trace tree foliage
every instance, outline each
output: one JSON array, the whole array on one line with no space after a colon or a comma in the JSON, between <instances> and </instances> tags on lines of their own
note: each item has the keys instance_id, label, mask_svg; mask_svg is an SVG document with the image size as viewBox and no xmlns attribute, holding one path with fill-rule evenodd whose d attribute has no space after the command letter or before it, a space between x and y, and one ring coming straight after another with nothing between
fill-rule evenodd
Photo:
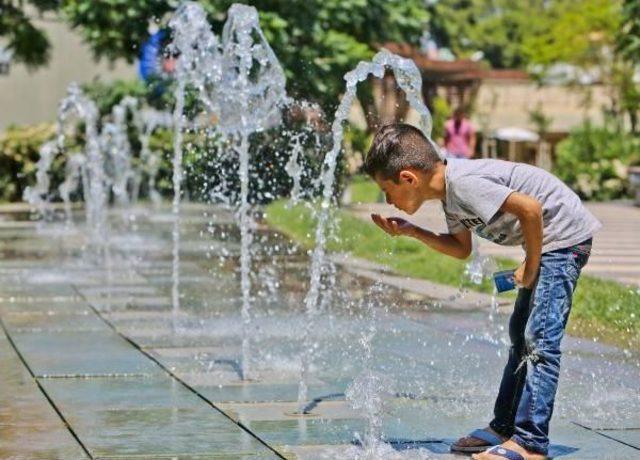
<instances>
[{"instance_id":1,"label":"tree foliage","mask_svg":"<svg viewBox=\"0 0 640 460\"><path fill-rule=\"evenodd\" d=\"M636 0L624 0L622 11L621 25L616 36L616 49L620 57L623 62L621 66L623 70L617 73L616 78L616 83L620 91L622 109L628 113L630 123L632 132L637 133L639 128L640 110L640 87L634 78L635 73L640 65L640 1Z\"/></svg>"},{"instance_id":2,"label":"tree foliage","mask_svg":"<svg viewBox=\"0 0 640 460\"><path fill-rule=\"evenodd\" d=\"M549 3L536 18L536 29L535 33L527 35L522 44L523 53L527 62L548 65L559 62L569 63L584 67L609 65L611 61L615 37L620 25L620 2L616 0L563 0Z\"/></svg>"},{"instance_id":3,"label":"tree foliage","mask_svg":"<svg viewBox=\"0 0 640 460\"><path fill-rule=\"evenodd\" d=\"M622 12L622 25L617 36L617 49L624 58L637 65L640 64L640 1L636 0L624 0Z\"/></svg>"},{"instance_id":4,"label":"tree foliage","mask_svg":"<svg viewBox=\"0 0 640 460\"><path fill-rule=\"evenodd\" d=\"M549 2L541 0L440 0L431 4L430 11L432 16L431 33L442 46L450 47L457 56L468 57L478 51L482 52L484 58L495 68L520 67L528 63L523 53L522 44L528 36L536 33L539 16Z\"/></svg>"},{"instance_id":5,"label":"tree foliage","mask_svg":"<svg viewBox=\"0 0 640 460\"><path fill-rule=\"evenodd\" d=\"M529 63L547 65L558 62L564 62L580 65L592 63L596 59L602 57L599 53L603 45L611 45L620 21L620 0L440 0L429 6L433 19L431 26L432 33L441 44L449 47L459 56L468 56L477 51L481 51L486 59L496 68L515 67L526 67ZM636 0L628 2L638 4Z\"/></svg>"},{"instance_id":6,"label":"tree foliage","mask_svg":"<svg viewBox=\"0 0 640 460\"><path fill-rule=\"evenodd\" d=\"M31 69L48 62L50 55L50 44L45 32L33 24L30 12L36 12L40 13L58 8L58 0L32 0L25 2L18 2L10 0L0 0L0 38L4 43L5 47L11 50L15 61L23 63Z\"/></svg>"},{"instance_id":7,"label":"tree foliage","mask_svg":"<svg viewBox=\"0 0 640 460\"><path fill-rule=\"evenodd\" d=\"M269 0L247 1L259 10L262 29L286 71L290 94L319 102L326 108L335 103L344 87L342 76L361 60L371 58L378 44L388 41L410 42L417 43L429 17L422 0L291 0L284 2ZM177 3L169 0L142 0L135 2L119 0L63 0L63 12L73 26L77 28L97 56L111 59L122 58L132 61L137 57L139 47L148 35L147 29L150 19L160 23ZM215 31L219 33L226 18L226 11L234 0L204 0L200 2L208 13Z\"/></svg>"}]
</instances>

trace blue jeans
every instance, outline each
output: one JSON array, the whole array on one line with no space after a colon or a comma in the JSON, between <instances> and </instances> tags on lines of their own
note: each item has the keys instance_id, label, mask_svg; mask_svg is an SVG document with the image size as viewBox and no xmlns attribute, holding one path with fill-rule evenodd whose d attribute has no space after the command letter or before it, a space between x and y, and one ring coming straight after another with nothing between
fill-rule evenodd
<instances>
[{"instance_id":1,"label":"blue jeans","mask_svg":"<svg viewBox=\"0 0 640 460\"><path fill-rule=\"evenodd\" d=\"M547 455L549 443L549 423L552 415L558 382L561 354L560 345L571 308L572 298L581 270L588 261L591 248L591 239L574 246L542 254L538 279L532 289L523 288L519 290L509 325L511 344L508 361L504 371L494 410L494 418L490 424L491 428L502 435L508 437L528 450Z\"/></svg>"}]
</instances>

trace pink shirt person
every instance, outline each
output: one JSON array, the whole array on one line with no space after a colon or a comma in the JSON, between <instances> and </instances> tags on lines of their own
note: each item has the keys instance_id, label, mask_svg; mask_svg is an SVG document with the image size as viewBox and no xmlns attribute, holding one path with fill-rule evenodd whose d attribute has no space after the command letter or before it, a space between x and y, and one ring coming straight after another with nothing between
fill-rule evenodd
<instances>
[{"instance_id":1,"label":"pink shirt person","mask_svg":"<svg viewBox=\"0 0 640 460\"><path fill-rule=\"evenodd\" d=\"M445 122L445 147L449 155L460 158L471 158L474 154L476 138L474 129L470 121L464 117L464 113L457 110L453 117Z\"/></svg>"}]
</instances>

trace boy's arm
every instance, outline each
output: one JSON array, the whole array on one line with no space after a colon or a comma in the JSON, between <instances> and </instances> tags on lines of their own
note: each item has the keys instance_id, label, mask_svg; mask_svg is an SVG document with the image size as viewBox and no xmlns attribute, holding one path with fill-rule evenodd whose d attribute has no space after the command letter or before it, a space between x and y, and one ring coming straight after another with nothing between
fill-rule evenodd
<instances>
[{"instance_id":1,"label":"boy's arm","mask_svg":"<svg viewBox=\"0 0 640 460\"><path fill-rule=\"evenodd\" d=\"M418 227L403 219L394 217L385 218L377 214L372 214L372 220L381 228L390 235L395 236L402 235L414 237L433 249L450 256L461 259L465 259L470 255L472 247L471 240L471 234L467 229L455 234L437 234L428 230Z\"/></svg>"},{"instance_id":2,"label":"boy's arm","mask_svg":"<svg viewBox=\"0 0 640 460\"><path fill-rule=\"evenodd\" d=\"M466 259L470 255L472 250L471 235L470 231L466 229L456 234L438 234L414 225L414 229L411 235L433 249L450 256L460 259Z\"/></svg>"},{"instance_id":3,"label":"boy's arm","mask_svg":"<svg viewBox=\"0 0 640 460\"><path fill-rule=\"evenodd\" d=\"M540 203L535 199L527 195L516 192L512 192L506 199L500 208L501 211L515 215L519 220L524 238L526 255L525 261L515 272L515 280L517 284L529 288L535 283L538 273L541 256L543 232L542 207Z\"/></svg>"}]
</instances>

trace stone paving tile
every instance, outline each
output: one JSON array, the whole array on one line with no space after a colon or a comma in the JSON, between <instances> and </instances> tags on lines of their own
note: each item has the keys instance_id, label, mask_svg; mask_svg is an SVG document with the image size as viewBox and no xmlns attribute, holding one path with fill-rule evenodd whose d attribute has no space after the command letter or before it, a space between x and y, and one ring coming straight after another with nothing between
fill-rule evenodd
<instances>
[{"instance_id":1,"label":"stone paving tile","mask_svg":"<svg viewBox=\"0 0 640 460\"><path fill-rule=\"evenodd\" d=\"M26 298L37 299L41 299L61 297L66 298L78 298L78 294L72 286L68 285L60 285L56 284L50 285L40 285L36 288L26 284L20 284L16 285L4 285L0 287L0 297L4 298L11 297L18 299Z\"/></svg>"},{"instance_id":2,"label":"stone paving tile","mask_svg":"<svg viewBox=\"0 0 640 460\"><path fill-rule=\"evenodd\" d=\"M42 383L94 457L122 456L133 458L138 455L148 456L211 455L232 454L238 457L254 455L270 456L270 451L230 420L206 404L202 400L169 377L150 378L78 379L44 379Z\"/></svg>"},{"instance_id":3,"label":"stone paving tile","mask_svg":"<svg viewBox=\"0 0 640 460\"><path fill-rule=\"evenodd\" d=\"M158 287L150 286L145 282L138 285L113 285L107 286L103 285L99 286L87 286L80 289L83 294L89 296L101 296L121 294L129 296L137 296L141 295L144 296L149 295L153 296L158 294Z\"/></svg>"},{"instance_id":4,"label":"stone paving tile","mask_svg":"<svg viewBox=\"0 0 640 460\"><path fill-rule=\"evenodd\" d=\"M289 455L297 460L326 460L354 458L356 455L355 445L340 445L336 446L322 445L315 446L284 446L282 448L287 459ZM398 458L416 459L433 458L440 460L452 460L464 458L459 455L450 454L448 445L440 443L427 442L417 443L393 443L395 453L398 454Z\"/></svg>"},{"instance_id":5,"label":"stone paving tile","mask_svg":"<svg viewBox=\"0 0 640 460\"><path fill-rule=\"evenodd\" d=\"M80 332L71 331L49 332L18 332L12 333L12 337L17 347L24 357L28 365L37 376L98 376L132 374L154 375L163 372L160 368L110 329L102 331Z\"/></svg>"},{"instance_id":6,"label":"stone paving tile","mask_svg":"<svg viewBox=\"0 0 640 460\"><path fill-rule=\"evenodd\" d=\"M187 331L173 330L171 320L167 320L162 326L141 324L129 327L125 325L119 324L118 329L131 338L135 340L136 343L145 348L162 348L205 347L222 347L229 346L231 341L238 343L241 342L239 338L222 337L217 335L213 335L211 329L207 334L207 330L200 327L195 330ZM237 354L229 358L237 357Z\"/></svg>"},{"instance_id":7,"label":"stone paving tile","mask_svg":"<svg viewBox=\"0 0 640 460\"><path fill-rule=\"evenodd\" d=\"M233 385L218 386L212 381L210 385L195 385L196 389L212 401L225 402L292 402L297 401L298 389L298 383L252 383ZM315 384L311 384L308 389L309 399L340 393L344 393L348 382L331 382Z\"/></svg>"},{"instance_id":8,"label":"stone paving tile","mask_svg":"<svg viewBox=\"0 0 640 460\"><path fill-rule=\"evenodd\" d=\"M460 436L486 424L491 414L478 410L464 414L459 412L454 416L448 415L446 405L436 408L429 404L410 404L402 403L386 411L383 432L386 438L418 439L426 437L440 439L449 444ZM607 439L593 432L578 426L566 420L555 418L552 422L550 431L551 445L551 455L555 457L580 460L585 459L620 459L633 458L633 449L618 442ZM485 411L492 409L488 407Z\"/></svg>"},{"instance_id":9,"label":"stone paving tile","mask_svg":"<svg viewBox=\"0 0 640 460\"><path fill-rule=\"evenodd\" d=\"M281 451L288 460L313 460L336 459L347 458L347 452L354 447L351 445L320 445L290 446L286 445L281 447Z\"/></svg>"},{"instance_id":10,"label":"stone paving tile","mask_svg":"<svg viewBox=\"0 0 640 460\"><path fill-rule=\"evenodd\" d=\"M635 429L633 430L605 430L607 431L597 430L604 435L605 435L634 447L637 451L636 456L640 459L640 429Z\"/></svg>"},{"instance_id":11,"label":"stone paving tile","mask_svg":"<svg viewBox=\"0 0 640 460\"><path fill-rule=\"evenodd\" d=\"M117 294L112 296L96 296L94 295L85 297L87 302L98 310L108 312L122 310L168 311L173 308L169 297L159 296L129 296L122 294Z\"/></svg>"},{"instance_id":12,"label":"stone paving tile","mask_svg":"<svg viewBox=\"0 0 640 460\"><path fill-rule=\"evenodd\" d=\"M84 300L79 298L70 300L68 299L55 300L48 298L43 298L30 301L26 300L15 300L6 299L0 300L0 315L11 314L15 315L24 314L28 315L34 313L49 315L58 314L83 314L92 313Z\"/></svg>"},{"instance_id":13,"label":"stone paving tile","mask_svg":"<svg viewBox=\"0 0 640 460\"><path fill-rule=\"evenodd\" d=\"M41 331L77 331L75 332L105 331L109 330L108 326L98 317L92 312L86 311L82 313L58 313L36 312L10 312L2 314L2 318L7 328L12 332Z\"/></svg>"},{"instance_id":14,"label":"stone paving tile","mask_svg":"<svg viewBox=\"0 0 640 460\"><path fill-rule=\"evenodd\" d=\"M263 454L259 453L241 454L221 454L209 453L201 455L180 454L164 455L160 454L150 455L103 456L95 457L95 460L272 460L278 457L271 453L267 453Z\"/></svg>"},{"instance_id":15,"label":"stone paving tile","mask_svg":"<svg viewBox=\"0 0 640 460\"><path fill-rule=\"evenodd\" d=\"M0 459L83 459L88 458L40 390L0 329Z\"/></svg>"},{"instance_id":16,"label":"stone paving tile","mask_svg":"<svg viewBox=\"0 0 640 460\"><path fill-rule=\"evenodd\" d=\"M360 419L344 419L336 420L301 418L289 420L278 420L272 421L262 420L245 422L245 426L271 445L278 446L333 444L350 444L356 437L356 433L364 433L364 421Z\"/></svg>"},{"instance_id":17,"label":"stone paving tile","mask_svg":"<svg viewBox=\"0 0 640 460\"><path fill-rule=\"evenodd\" d=\"M313 408L308 415L298 415L300 411L297 402L271 402L249 403L220 403L217 405L233 418L244 423L251 421L265 420L274 421L283 420L287 421L291 420L295 420L301 417L311 419L322 419L335 421L341 419L355 419L360 418L360 414L356 411L345 401L326 401Z\"/></svg>"}]
</instances>

